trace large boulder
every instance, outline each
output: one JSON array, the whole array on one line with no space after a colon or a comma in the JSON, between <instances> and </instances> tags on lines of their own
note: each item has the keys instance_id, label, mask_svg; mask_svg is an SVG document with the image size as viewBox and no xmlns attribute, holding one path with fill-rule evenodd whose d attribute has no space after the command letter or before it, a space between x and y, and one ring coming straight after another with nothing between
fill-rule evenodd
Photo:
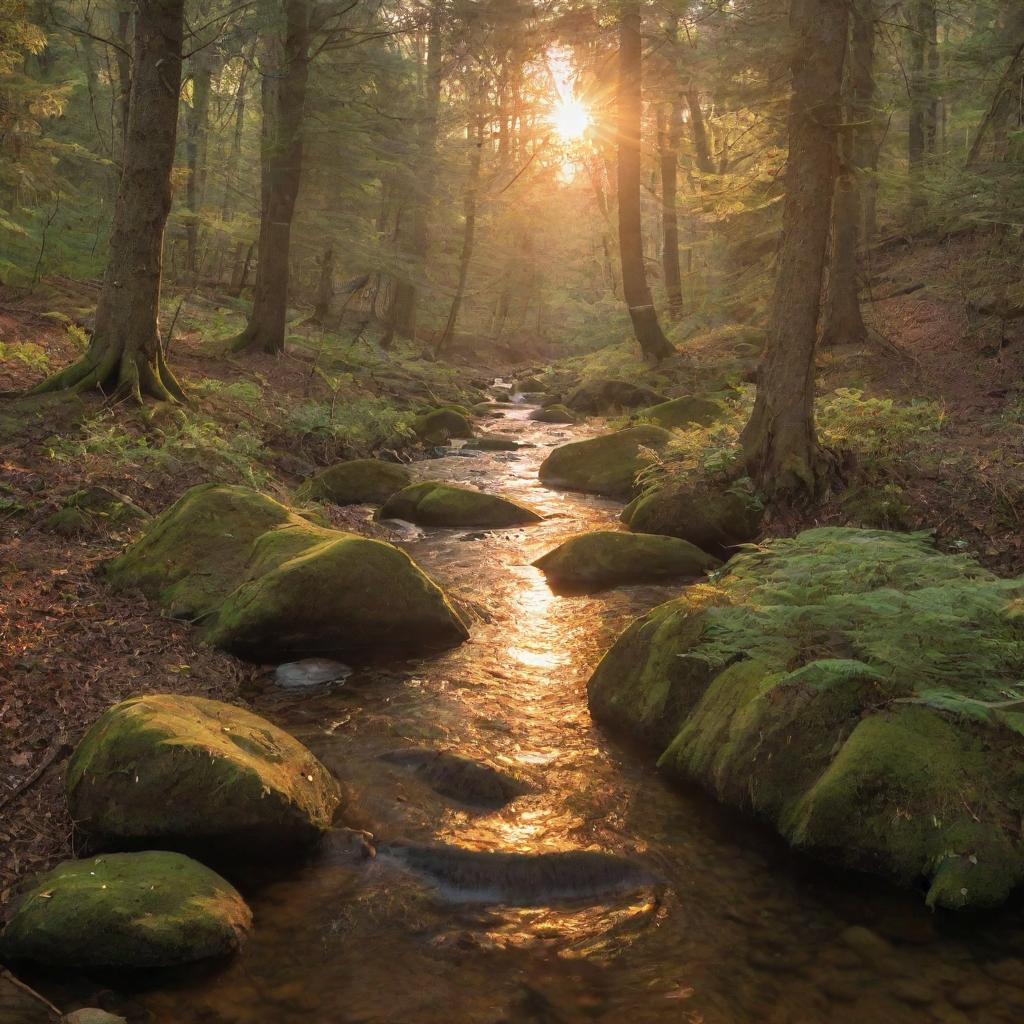
<instances>
[{"instance_id":1,"label":"large boulder","mask_svg":"<svg viewBox=\"0 0 1024 1024\"><path fill-rule=\"evenodd\" d=\"M728 553L730 548L754 540L760 528L762 508L755 496L740 489L713 490L707 487L695 487L686 483L669 483L651 489L634 499L622 512L621 519L633 532L670 536L685 540L704 550L718 554Z\"/></svg>"},{"instance_id":2,"label":"large boulder","mask_svg":"<svg viewBox=\"0 0 1024 1024\"><path fill-rule=\"evenodd\" d=\"M228 882L203 865L178 853L149 851L66 861L37 879L22 896L0 939L0 954L13 961L38 963L46 966L84 968L149 968L174 966L235 953L251 925L251 912L241 896Z\"/></svg>"},{"instance_id":3,"label":"large boulder","mask_svg":"<svg viewBox=\"0 0 1024 1024\"><path fill-rule=\"evenodd\" d=\"M645 449L661 452L668 445L672 435L661 427L641 425L583 441L573 442L554 449L541 465L539 471L539 479L548 486L599 494L618 499L627 500L636 492L636 475L650 463L645 455Z\"/></svg>"},{"instance_id":4,"label":"large boulder","mask_svg":"<svg viewBox=\"0 0 1024 1024\"><path fill-rule=\"evenodd\" d=\"M534 510L510 499L436 481L426 481L404 489L392 497L378 512L380 519L400 519L426 526L496 529L542 522L543 516Z\"/></svg>"},{"instance_id":5,"label":"large boulder","mask_svg":"<svg viewBox=\"0 0 1024 1024\"><path fill-rule=\"evenodd\" d=\"M724 408L715 401L697 396L685 396L640 410L637 416L667 429L672 429L696 426L709 426L721 419L724 414Z\"/></svg>"},{"instance_id":6,"label":"large boulder","mask_svg":"<svg viewBox=\"0 0 1024 1024\"><path fill-rule=\"evenodd\" d=\"M669 537L609 531L597 531L572 537L533 563L544 572L550 584L557 589L588 591L628 584L654 582L683 577L698 577L721 565L718 560L686 541Z\"/></svg>"},{"instance_id":7,"label":"large boulder","mask_svg":"<svg viewBox=\"0 0 1024 1024\"><path fill-rule=\"evenodd\" d=\"M116 587L136 587L173 615L199 622L209 642L250 660L276 663L314 656L348 658L395 650L422 652L455 645L467 638L467 629L438 586L403 552L389 544L314 525L269 497L243 486L203 485L191 489L156 521L144 536L107 566L108 577Z\"/></svg>"},{"instance_id":8,"label":"large boulder","mask_svg":"<svg viewBox=\"0 0 1024 1024\"><path fill-rule=\"evenodd\" d=\"M575 413L600 414L626 409L632 409L660 404L667 401L667 397L647 387L623 381L613 380L593 380L580 385L567 397L564 404Z\"/></svg>"},{"instance_id":9,"label":"large boulder","mask_svg":"<svg viewBox=\"0 0 1024 1024\"><path fill-rule=\"evenodd\" d=\"M71 816L95 849L154 847L197 853L249 857L291 852L313 844L329 829L342 800L342 792L330 772L299 741L266 720L242 708L208 699L167 694L151 694L126 700L109 709L89 729L70 760L65 778Z\"/></svg>"},{"instance_id":10,"label":"large boulder","mask_svg":"<svg viewBox=\"0 0 1024 1024\"><path fill-rule=\"evenodd\" d=\"M563 404L557 404L536 410L529 416L532 421L551 424L572 424L576 422L578 417Z\"/></svg>"},{"instance_id":11,"label":"large boulder","mask_svg":"<svg viewBox=\"0 0 1024 1024\"><path fill-rule=\"evenodd\" d=\"M413 430L420 439L432 444L442 444L453 438L471 438L474 432L466 410L444 407L422 414L413 421Z\"/></svg>"},{"instance_id":12,"label":"large boulder","mask_svg":"<svg viewBox=\"0 0 1024 1024\"><path fill-rule=\"evenodd\" d=\"M794 846L842 867L876 873L910 886L924 881L929 905L955 909L997 906L1024 882L1024 846L1018 828L1024 817L1024 704L1012 698L1022 674L1024 579L1000 580L967 557L942 555L927 536L828 528L773 542L734 558L715 584L699 585L634 622L607 653L588 684L590 707L596 718L651 745L669 776L701 784L721 800L772 824Z\"/></svg>"},{"instance_id":13,"label":"large boulder","mask_svg":"<svg viewBox=\"0 0 1024 1024\"><path fill-rule=\"evenodd\" d=\"M304 483L297 493L299 500L323 500L339 505L383 502L399 490L411 483L413 478L411 471L405 465L374 459L360 459L340 463L323 471Z\"/></svg>"}]
</instances>

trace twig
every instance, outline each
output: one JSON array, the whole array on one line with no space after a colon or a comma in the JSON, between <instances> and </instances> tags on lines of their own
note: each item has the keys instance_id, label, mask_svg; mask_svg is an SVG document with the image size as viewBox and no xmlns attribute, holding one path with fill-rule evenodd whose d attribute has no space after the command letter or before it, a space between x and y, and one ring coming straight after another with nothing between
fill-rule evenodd
<instances>
[{"instance_id":1,"label":"twig","mask_svg":"<svg viewBox=\"0 0 1024 1024\"><path fill-rule=\"evenodd\" d=\"M0 978L8 982L45 1006L59 1018L63 1017L61 1011L42 995L17 978L6 969L0 969Z\"/></svg>"},{"instance_id":2,"label":"twig","mask_svg":"<svg viewBox=\"0 0 1024 1024\"><path fill-rule=\"evenodd\" d=\"M29 789L45 772L48 767L61 756L67 756L71 751L65 734L61 734L56 742L51 747L40 763L30 775L11 791L0 799L0 809L2 809Z\"/></svg>"}]
</instances>

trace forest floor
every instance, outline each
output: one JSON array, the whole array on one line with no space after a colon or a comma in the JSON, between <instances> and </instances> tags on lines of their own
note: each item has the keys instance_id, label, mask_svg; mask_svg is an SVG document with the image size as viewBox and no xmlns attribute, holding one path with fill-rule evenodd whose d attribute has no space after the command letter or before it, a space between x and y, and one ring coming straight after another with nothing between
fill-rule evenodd
<instances>
[{"instance_id":1,"label":"forest floor","mask_svg":"<svg viewBox=\"0 0 1024 1024\"><path fill-rule=\"evenodd\" d=\"M96 570L128 541L135 528L98 523L79 533L56 533L47 522L72 493L89 486L103 486L126 496L149 513L159 513L191 485L210 479L259 486L287 502L293 486L319 466L346 458L401 448L403 457L422 455L407 441L408 410L422 404L475 400L473 392L510 367L472 362L436 364L407 349L383 359L361 340L328 346L313 329L283 357L225 355L223 341L238 325L237 316L206 301L190 303L177 325L170 361L197 400L193 410L112 410L93 397L27 405L0 401L0 841L0 918L16 878L70 853L73 829L60 794L63 762L87 725L112 703L132 693L157 690L227 697L241 704L264 671L202 645L187 625L164 618L136 596L112 593ZM838 404L832 429L853 434L890 416L901 428L877 434L875 447L859 456L854 502L839 497L807 517L777 517L770 526L776 533L822 522L935 529L946 546L967 549L1003 575L1024 572L1024 482L1024 324L970 316L965 299L987 268L984 243L965 237L950 243L895 249L876 261L867 316L886 342L821 353L820 390L848 389L863 398ZM21 391L81 353L84 337L75 324L95 298L89 286L60 281L31 296L0 295L0 393ZM718 330L695 339L687 377L713 377L718 368L735 371L734 332ZM571 363L583 375L649 374L623 344ZM329 513L339 527L366 530L363 518L336 508ZM927 429L915 429L920 402L927 402Z\"/></svg>"}]
</instances>

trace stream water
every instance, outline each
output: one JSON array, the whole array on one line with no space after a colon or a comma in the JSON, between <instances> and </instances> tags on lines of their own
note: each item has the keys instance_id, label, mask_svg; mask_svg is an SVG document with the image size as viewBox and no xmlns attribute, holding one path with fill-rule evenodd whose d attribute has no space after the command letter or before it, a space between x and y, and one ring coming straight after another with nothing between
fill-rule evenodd
<instances>
[{"instance_id":1,"label":"stream water","mask_svg":"<svg viewBox=\"0 0 1024 1024\"><path fill-rule=\"evenodd\" d=\"M525 407L508 410L491 425L535 446L512 453L450 455L424 465L425 476L474 484L527 501L549 517L539 527L483 533L461 530L402 531L391 536L478 616L469 642L443 656L357 672L340 685L305 694L264 694L264 711L311 746L353 793L349 817L386 841L443 842L474 850L539 852L589 848L641 859L664 883L598 897L551 901L543 891L516 906L437 887L386 855L361 860L348 835L330 836L312 861L246 887L257 925L243 953L227 966L134 991L125 1003L109 992L104 998L132 1020L182 1024L358 1024L498 1024L580 1022L704 1022L712 1024L1016 1021L1024 1016L1024 936L1017 911L973 921L933 916L915 894L895 891L872 879L839 875L795 857L768 832L716 806L700 792L670 788L651 767L649 753L625 748L593 725L586 706L585 681L604 650L630 619L678 592L678 587L632 587L587 597L555 597L531 561L574 532L613 524L619 505L542 488L536 468L550 447L582 435L579 429L536 424ZM506 766L534 789L498 811L475 811L440 796L416 776L380 755L427 746Z\"/></svg>"}]
</instances>

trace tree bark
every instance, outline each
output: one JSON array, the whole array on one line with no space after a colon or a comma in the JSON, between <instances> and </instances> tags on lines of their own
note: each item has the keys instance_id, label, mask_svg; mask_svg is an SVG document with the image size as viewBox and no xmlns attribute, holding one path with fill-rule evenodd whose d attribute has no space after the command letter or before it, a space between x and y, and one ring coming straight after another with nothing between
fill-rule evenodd
<instances>
[{"instance_id":1,"label":"tree bark","mask_svg":"<svg viewBox=\"0 0 1024 1024\"><path fill-rule=\"evenodd\" d=\"M677 199L677 159L681 111L679 101L675 99L664 112L664 121L659 130L659 140L662 195L662 262L670 319L680 321L683 311L683 302L679 250L679 237Z\"/></svg>"},{"instance_id":2,"label":"tree bark","mask_svg":"<svg viewBox=\"0 0 1024 1024\"><path fill-rule=\"evenodd\" d=\"M875 0L853 0L851 7L851 28L847 75L844 84L845 128L840 140L841 165L834 196L831 252L825 320L821 342L829 345L860 344L867 334L860 307L858 254L861 244L861 227L863 219L861 182L865 171L869 169L874 146L872 124Z\"/></svg>"},{"instance_id":3,"label":"tree bark","mask_svg":"<svg viewBox=\"0 0 1024 1024\"><path fill-rule=\"evenodd\" d=\"M827 484L835 463L818 441L814 417L815 348L837 160L836 145L841 112L841 92L849 17L848 0L794 0L791 12L793 82L789 118L789 141L782 239L767 342L759 371L756 404L741 437L747 470L765 495L782 498L815 495Z\"/></svg>"},{"instance_id":4,"label":"tree bark","mask_svg":"<svg viewBox=\"0 0 1024 1024\"><path fill-rule=\"evenodd\" d=\"M995 127L1007 120L1024 77L1024 43L1020 43L997 87L991 103L977 131L966 162L968 168L976 167L981 161L982 149L986 139Z\"/></svg>"},{"instance_id":5,"label":"tree bark","mask_svg":"<svg viewBox=\"0 0 1024 1024\"><path fill-rule=\"evenodd\" d=\"M163 359L158 330L163 235L171 202L171 172L174 162L180 83L184 0L137 0L133 45L133 73L123 171L115 205L108 261L98 302L93 337L85 356L33 389L33 393L67 389L78 392L98 387L141 402L144 396L170 401L184 399L183 392Z\"/></svg>"},{"instance_id":6,"label":"tree bark","mask_svg":"<svg viewBox=\"0 0 1024 1024\"><path fill-rule=\"evenodd\" d=\"M640 194L641 188L642 61L641 14L638 0L627 0L622 7L619 26L619 73L617 103L618 206L620 256L624 296L632 322L634 334L645 358L657 362L677 353L661 330L644 268Z\"/></svg>"},{"instance_id":7,"label":"tree bark","mask_svg":"<svg viewBox=\"0 0 1024 1024\"><path fill-rule=\"evenodd\" d=\"M921 220L926 202L921 187L926 149L928 113L929 104L926 60L929 25L934 19L934 0L916 0L910 12L909 39L909 76L908 167L910 182L911 217L916 221Z\"/></svg>"},{"instance_id":8,"label":"tree bark","mask_svg":"<svg viewBox=\"0 0 1024 1024\"><path fill-rule=\"evenodd\" d=\"M701 173L710 174L715 173L716 169L712 158L707 131L701 106L699 92L694 86L687 90L686 96L690 117L691 134L697 161L697 166Z\"/></svg>"},{"instance_id":9,"label":"tree bark","mask_svg":"<svg viewBox=\"0 0 1024 1024\"><path fill-rule=\"evenodd\" d=\"M261 152L261 216L253 307L247 326L231 345L235 349L253 348L270 354L284 350L289 276L291 230L302 171L303 145L302 132L309 67L310 35L310 10L308 0L284 0L284 27L283 40L274 32L268 38L268 65L263 76L263 132Z\"/></svg>"},{"instance_id":10,"label":"tree bark","mask_svg":"<svg viewBox=\"0 0 1024 1024\"><path fill-rule=\"evenodd\" d=\"M188 211L186 226L187 250L186 261L189 274L194 282L200 273L198 252L199 246L199 217L205 191L207 156L208 123L213 65L209 48L198 50L192 59L192 102L186 121L187 132L186 155L189 174L186 191L186 204Z\"/></svg>"},{"instance_id":11,"label":"tree bark","mask_svg":"<svg viewBox=\"0 0 1024 1024\"><path fill-rule=\"evenodd\" d=\"M321 256L319 277L315 304L312 316L313 321L320 324L326 324L330 316L330 308L334 293L335 255L333 245L328 245Z\"/></svg>"}]
</instances>

